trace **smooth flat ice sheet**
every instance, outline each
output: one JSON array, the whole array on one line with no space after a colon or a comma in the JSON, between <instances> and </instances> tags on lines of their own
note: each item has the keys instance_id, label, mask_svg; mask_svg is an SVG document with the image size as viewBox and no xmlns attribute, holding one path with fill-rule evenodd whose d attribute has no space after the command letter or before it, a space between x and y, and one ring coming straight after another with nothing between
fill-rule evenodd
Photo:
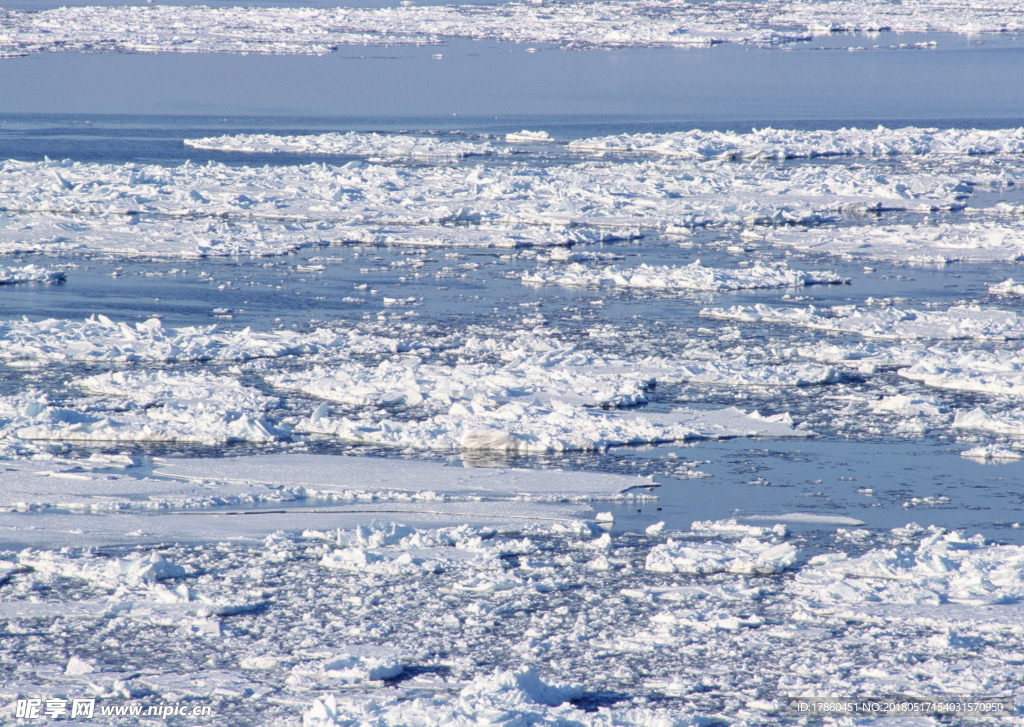
<instances>
[{"instance_id":1,"label":"smooth flat ice sheet","mask_svg":"<svg viewBox=\"0 0 1024 727\"><path fill-rule=\"evenodd\" d=\"M274 532L355 527L383 519L424 527L468 524L491 526L593 518L590 502L643 496L657 484L646 478L595 473L452 467L439 463L394 459L282 454L218 459L169 460L157 464L154 477L132 476L132 465L124 472L92 471L63 462L7 462L0 466L0 548L46 547L207 541L232 538L255 539Z\"/></svg>"},{"instance_id":2,"label":"smooth flat ice sheet","mask_svg":"<svg viewBox=\"0 0 1024 727\"><path fill-rule=\"evenodd\" d=\"M491 468L463 468L422 461L319 455L284 454L217 459L168 460L156 468L157 474L192 480L213 480L267 484L282 487L303 487L310 492L335 493L342 491L432 493L442 497L450 496L492 499L524 499L569 500L618 499L626 492L637 487L654 486L653 482L641 478L611 474Z\"/></svg>"}]
</instances>

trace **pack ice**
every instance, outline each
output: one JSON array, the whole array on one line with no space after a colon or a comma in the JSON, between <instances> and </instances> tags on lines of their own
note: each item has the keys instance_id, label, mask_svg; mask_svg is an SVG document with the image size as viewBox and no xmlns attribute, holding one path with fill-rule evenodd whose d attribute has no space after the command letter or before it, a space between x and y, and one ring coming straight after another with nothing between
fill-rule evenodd
<instances>
[{"instance_id":1,"label":"pack ice","mask_svg":"<svg viewBox=\"0 0 1024 727\"><path fill-rule=\"evenodd\" d=\"M577 165L550 165L542 154L520 153L517 164L478 166L473 154L512 152L517 146L501 139L473 140L465 135L427 137L405 134L350 133L328 136L252 139L240 137L188 141L206 148L339 153L339 163L252 168L211 163L170 167L137 164L109 165L65 161L5 162L0 167L0 195L7 200L0 222L0 250L7 252L101 252L122 255L183 257L283 254L305 247L353 242L426 246L508 247L565 246L634 238L648 231L673 232L732 225L748 228L747 239L817 251L917 260L1014 259L1020 254L1019 231L1012 222L1013 209L996 206L972 208L970 217L930 225L863 228L865 211L935 212L963 209L976 189L1007 189L1021 173L1020 130L939 132L913 128L811 132L777 131L771 138L755 132L724 141L714 132L688 132L684 146L704 151L666 155L657 150L681 144L673 135L613 142L603 139L573 141L565 148L585 156ZM866 164L770 163L762 159L820 154L862 155ZM781 232L771 225L798 225L794 232ZM416 164L394 164L396 157Z\"/></svg>"},{"instance_id":2,"label":"pack ice","mask_svg":"<svg viewBox=\"0 0 1024 727\"><path fill-rule=\"evenodd\" d=\"M170 545L125 557L99 549L21 550L4 556L6 598L0 612L13 626L0 649L17 649L41 624L60 629L70 652L25 661L7 688L24 689L49 674L45 695L88 687L107 705L138 696L202 699L231 714L260 714L262 720L318 725L478 723L500 719L532 724L692 725L789 723L789 698L851 694L864 699L892 693L909 700L951 699L965 691L1008 705L1000 720L1020 713L1012 696L1021 678L1016 658L1024 639L1020 623L1022 548L913 524L884 533L840 529L812 544L782 527L744 525L732 520L695 522L689 531L615 535L577 521L484 528L464 525L413 527L390 523L275 533L208 546ZM326 459L243 459L170 463L188 482L269 481L320 483L331 470ZM109 651L113 631L121 638L146 638L147 650L126 669ZM407 483L451 468L409 462ZM362 473L385 479L395 461L363 462ZM740 652L751 669L739 674L727 665ZM916 643L914 669L909 675L904 658Z\"/></svg>"},{"instance_id":3,"label":"pack ice","mask_svg":"<svg viewBox=\"0 0 1024 727\"><path fill-rule=\"evenodd\" d=\"M62 51L326 54L343 45L428 44L451 38L529 43L549 43L568 48L606 48L674 46L705 46L723 42L778 44L836 32L923 32L986 33L1019 31L1024 25L1020 4L1014 0L999 0L979 7L948 0L934 0L909 7L890 0L851 7L845 3L782 0L736 5L610 1L567 5L549 0L529 4L507 3L479 6L438 5L373 8L202 7L124 6L67 7L40 11L5 10L0 53L9 56Z\"/></svg>"}]
</instances>

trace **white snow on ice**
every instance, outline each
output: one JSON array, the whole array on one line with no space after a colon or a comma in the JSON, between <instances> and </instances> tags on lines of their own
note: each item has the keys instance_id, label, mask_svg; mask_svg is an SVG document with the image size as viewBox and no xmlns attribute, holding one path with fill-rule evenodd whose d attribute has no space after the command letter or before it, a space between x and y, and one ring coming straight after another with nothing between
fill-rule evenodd
<instances>
[{"instance_id":1,"label":"white snow on ice","mask_svg":"<svg viewBox=\"0 0 1024 727\"><path fill-rule=\"evenodd\" d=\"M813 306L785 308L758 304L754 306L734 306L727 308L708 308L701 311L701 317L750 323L768 323L781 324L821 331L856 334L870 339L889 340L919 339L926 340L957 340L961 339L1003 341L1024 339L1024 319L1015 311L981 306L976 304L952 306L945 310L922 310L904 309L891 305L866 308L852 305L837 306L827 309L820 309Z\"/></svg>"}]
</instances>

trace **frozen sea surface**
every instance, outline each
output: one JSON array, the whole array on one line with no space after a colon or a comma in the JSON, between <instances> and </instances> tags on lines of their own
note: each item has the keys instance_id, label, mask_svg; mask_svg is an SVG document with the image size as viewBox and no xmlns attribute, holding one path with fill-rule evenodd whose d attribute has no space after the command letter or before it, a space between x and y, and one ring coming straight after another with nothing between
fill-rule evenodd
<instances>
[{"instance_id":1,"label":"frozen sea surface","mask_svg":"<svg viewBox=\"0 0 1024 727\"><path fill-rule=\"evenodd\" d=\"M834 3L683 4L607 3L348 8L281 2L243 8L11 7L3 35L0 88L17 103L0 126L0 705L13 721L15 699L97 696L99 706L180 701L213 707L212 724L335 724L808 725L790 699L989 700L1004 707L976 721L1010 725L1021 718L1024 537L1023 129L1016 5L871 3L841 17ZM826 716L813 724L962 724L958 716L932 714L885 722L872 715ZM568 22L588 27L565 52ZM148 38L132 31L139 17L154 21Z\"/></svg>"}]
</instances>

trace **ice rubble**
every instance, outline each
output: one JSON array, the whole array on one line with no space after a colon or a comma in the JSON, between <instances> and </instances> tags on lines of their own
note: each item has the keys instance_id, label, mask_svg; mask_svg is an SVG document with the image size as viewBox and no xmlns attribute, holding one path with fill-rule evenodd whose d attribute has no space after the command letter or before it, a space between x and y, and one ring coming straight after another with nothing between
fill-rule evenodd
<instances>
[{"instance_id":1,"label":"ice rubble","mask_svg":"<svg viewBox=\"0 0 1024 727\"><path fill-rule=\"evenodd\" d=\"M838 157L861 157L883 159L904 156L964 157L997 155L1010 156L1024 154L1024 127L991 130L967 128L942 129L915 127L890 128L879 126L873 129L843 128L836 130L754 129L746 133L697 129L679 132L630 134L569 140L557 143L572 152L660 157L694 161L757 161ZM231 152L289 153L359 156L372 158L419 157L443 159L506 153L524 142L555 142L546 131L524 131L505 135L506 148L489 141L468 141L460 135L440 136L348 132L282 136L269 134L242 134L184 140L185 145L194 148Z\"/></svg>"},{"instance_id":2,"label":"ice rubble","mask_svg":"<svg viewBox=\"0 0 1024 727\"><path fill-rule=\"evenodd\" d=\"M957 208L979 172L978 165L958 166L966 157L927 154L913 169L801 164L771 166L676 159L625 159L556 165L529 158L518 164L469 169L459 164L422 164L415 166L353 162L336 166L314 164L253 169L212 163L171 167L135 164L109 165L62 161L27 162L7 161L0 165L0 196L8 200L0 220L0 252L78 251L147 256L275 255L305 247L348 242L489 247L555 246L636 237L646 230L669 231L703 226L818 223L874 209L928 210ZM922 229L913 251L923 257L1010 256L1020 236L1004 221L978 219L948 228ZM382 158L411 154L408 134L344 134L353 153ZM815 229L796 235L779 233L778 242L843 251L847 233L836 231L836 243ZM431 154L460 156L469 142L459 137L430 139ZM992 184L1006 184L1021 161L1019 156L1000 156L1000 166L992 170Z\"/></svg>"},{"instance_id":3,"label":"ice rubble","mask_svg":"<svg viewBox=\"0 0 1024 727\"><path fill-rule=\"evenodd\" d=\"M1024 547L988 543L980 536L969 538L937 529L925 534L920 541L911 545L873 550L860 557L850 557L845 554L830 554L815 557L795 577L794 589L796 594L813 602L850 604L865 601L917 604L940 604L947 603L975 605L1016 603L1024 599Z\"/></svg>"},{"instance_id":4,"label":"ice rubble","mask_svg":"<svg viewBox=\"0 0 1024 727\"><path fill-rule=\"evenodd\" d=\"M932 0L909 7L888 0L850 7L847 3L788 0L710 6L681 2L627 2L618 0L581 4L566 4L548 1L527 4L403 6L378 8L326 8L109 6L57 8L40 12L5 10L0 38L0 55L9 56L48 51L181 52L216 52L302 54L326 54L344 45L428 44L451 38L496 40L523 43L550 43L573 48L604 48L708 45L723 42L776 44L834 32L866 31L983 33L1015 31L1024 28L1021 6L1014 0L999 0L980 7L947 0Z\"/></svg>"},{"instance_id":5,"label":"ice rubble","mask_svg":"<svg viewBox=\"0 0 1024 727\"><path fill-rule=\"evenodd\" d=\"M99 443L122 442L189 442L212 445L234 442L271 442L290 436L291 428L255 414L233 408L230 403L220 399L191 401L172 398L156 405L122 413L90 412L50 405L42 395L12 413L2 410L7 401L0 404L0 437L29 441L69 441ZM228 388L243 389L229 379L221 379ZM189 396L195 395L196 387L185 381ZM254 398L250 392L239 391L242 398ZM221 387L215 383L212 391L221 396Z\"/></svg>"},{"instance_id":6,"label":"ice rubble","mask_svg":"<svg viewBox=\"0 0 1024 727\"><path fill-rule=\"evenodd\" d=\"M737 543L704 543L694 546L688 543L669 539L666 543L656 546L647 557L646 568L651 571L663 573L687 573L691 574L730 573L754 575L779 573L793 565L797 555L796 549L789 543L765 543L752 537L745 537Z\"/></svg>"},{"instance_id":7,"label":"ice rubble","mask_svg":"<svg viewBox=\"0 0 1024 727\"><path fill-rule=\"evenodd\" d=\"M805 432L795 429L786 417L766 418L749 415L734 407L710 411L679 409L663 413L618 412L581 408L557 402L549 406L525 405L516 401L498 405L486 399L454 403L448 411L416 422L389 418L333 417L318 409L310 419L296 425L296 431L329 435L348 442L446 451L469 450L490 450L502 452L530 452L603 451L613 446L738 437L775 437L806 436Z\"/></svg>"},{"instance_id":8,"label":"ice rubble","mask_svg":"<svg viewBox=\"0 0 1024 727\"><path fill-rule=\"evenodd\" d=\"M697 260L687 266L653 265L644 264L630 268L614 265L596 268L577 263L571 263L563 268L537 270L523 273L521 278L524 283L553 284L568 286L589 286L612 285L617 287L664 290L723 292L733 290L849 283L848 279L831 272L809 272L792 270L784 266L775 266L757 262L752 267L740 269L727 269L707 267Z\"/></svg>"},{"instance_id":9,"label":"ice rubble","mask_svg":"<svg viewBox=\"0 0 1024 727\"><path fill-rule=\"evenodd\" d=\"M839 379L833 367L737 357L720 363L707 356L680 359L648 358L640 362L595 355L532 333L500 341L472 336L461 343L459 363L439 362L431 349L382 336L351 329L282 330L263 332L222 330L216 327L165 328L157 318L129 325L97 315L83 321L16 321L0 326L0 358L17 359L20 366L67 361L168 363L213 362L225 364L248 362L244 384L242 371L115 371L82 378L70 389L94 395L56 402L33 390L0 399L0 425L7 440L146 441L220 443L235 441L269 442L307 434L326 434L349 442L450 451L454 449L517 451L603 450L613 445L741 436L807 436L785 415L767 418L730 408L708 411L608 411L647 404L647 390L657 382L720 386L807 386L833 383ZM295 391L341 406L317 405L309 416L296 417L283 409L280 400L255 388L260 372L265 382L279 391ZM305 364L284 373L266 361L287 356ZM473 363L500 358L500 363Z\"/></svg>"},{"instance_id":10,"label":"ice rubble","mask_svg":"<svg viewBox=\"0 0 1024 727\"><path fill-rule=\"evenodd\" d=\"M410 725L461 724L493 724L496 720L503 724L526 725L568 725L588 727L601 725L699 727L710 724L710 719L698 716L687 718L679 714L670 714L663 710L602 708L595 711L584 711L571 702L584 696L582 686L543 680L535 668L525 667L513 671L499 668L488 674L481 674L463 687L456 697L422 697L411 700L389 697L380 700L340 699L332 695L316 700L303 717L303 727L330 727L347 724Z\"/></svg>"},{"instance_id":11,"label":"ice rubble","mask_svg":"<svg viewBox=\"0 0 1024 727\"><path fill-rule=\"evenodd\" d=\"M270 375L266 379L277 388L297 390L327 400L351 405L383 407L379 414L334 415L326 403L317 408L308 419L296 423L296 431L330 435L345 441L440 450L485 450L539 452L575 450L600 451L615 445L740 436L804 436L787 417L765 418L731 408L708 411L678 409L670 412L608 411L610 407L632 406L646 402L646 390L654 381L691 380L722 383L744 379L750 384L828 383L835 373L802 366L746 370L746 361L731 368L652 361L628 367L623 361L602 358L564 347L532 352L518 341L497 349L507 357L505 364L460 364L444 367L412 356L380 363L372 367L356 363L317 367L294 373ZM414 420L388 413L387 407L416 407L427 416ZM468 341L466 348L488 344Z\"/></svg>"}]
</instances>

